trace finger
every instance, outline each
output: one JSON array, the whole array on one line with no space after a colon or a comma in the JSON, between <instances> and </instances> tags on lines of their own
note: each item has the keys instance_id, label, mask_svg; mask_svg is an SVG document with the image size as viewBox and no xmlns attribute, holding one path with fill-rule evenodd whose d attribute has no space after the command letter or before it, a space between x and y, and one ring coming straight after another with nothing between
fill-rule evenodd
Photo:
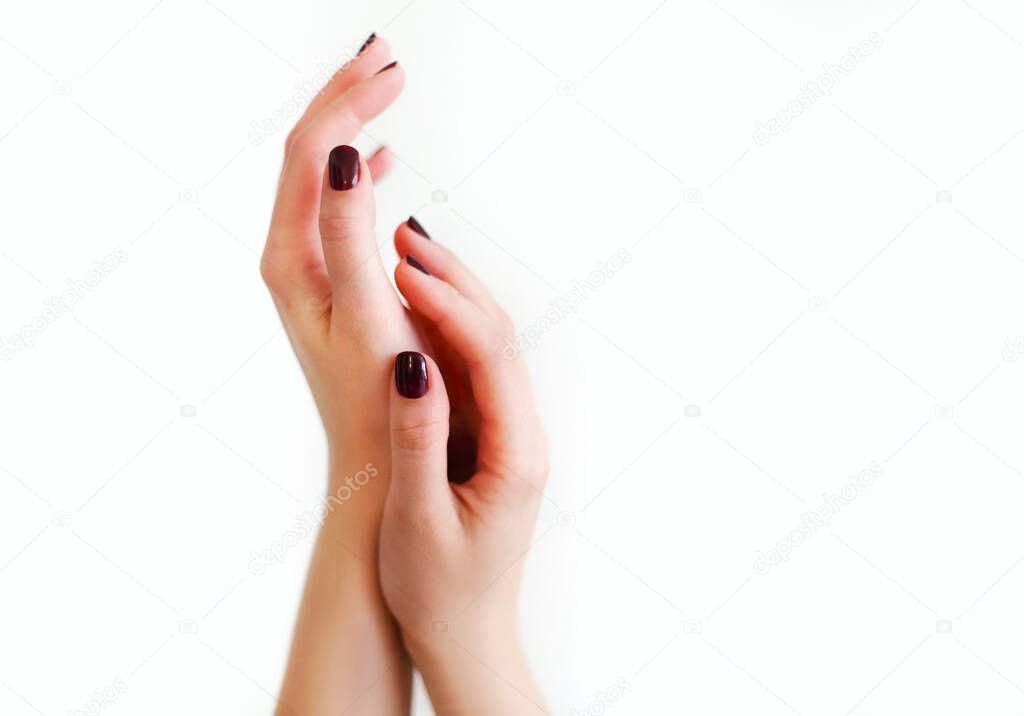
<instances>
[{"instance_id":1,"label":"finger","mask_svg":"<svg viewBox=\"0 0 1024 716\"><path fill-rule=\"evenodd\" d=\"M356 149L346 144L333 149L330 153L323 179L319 223L323 254L332 289L336 309L346 304L346 300L357 299L362 302L385 301L388 293L394 295L378 256L375 232L375 210L372 178L369 170Z\"/></svg>"},{"instance_id":2,"label":"finger","mask_svg":"<svg viewBox=\"0 0 1024 716\"><path fill-rule=\"evenodd\" d=\"M380 181L393 169L395 161L394 155L385 147L381 147L367 159L367 164L375 183Z\"/></svg>"},{"instance_id":3,"label":"finger","mask_svg":"<svg viewBox=\"0 0 1024 716\"><path fill-rule=\"evenodd\" d=\"M404 84L404 71L397 65L356 84L330 102L294 140L287 158L272 222L288 226L315 227L321 185L320 178L328 155L333 147L351 142L358 134L364 124L382 113L399 95Z\"/></svg>"},{"instance_id":4,"label":"finger","mask_svg":"<svg viewBox=\"0 0 1024 716\"><path fill-rule=\"evenodd\" d=\"M371 76L382 67L389 63L391 57L390 48L385 40L374 33L368 38L351 59L344 63L315 97L311 101L303 115L292 129L291 136L296 136L333 100L355 84Z\"/></svg>"},{"instance_id":5,"label":"finger","mask_svg":"<svg viewBox=\"0 0 1024 716\"><path fill-rule=\"evenodd\" d=\"M394 506L411 515L422 514L434 519L444 519L444 514L453 514L454 500L447 481L447 451L449 404L443 380L434 361L418 352L409 351L398 354L395 360L395 373L390 392L390 420L392 459L392 479L388 498Z\"/></svg>"},{"instance_id":6,"label":"finger","mask_svg":"<svg viewBox=\"0 0 1024 716\"><path fill-rule=\"evenodd\" d=\"M448 283L424 271L433 268L429 263L421 270L406 259L400 263L395 273L397 286L413 309L433 324L466 365L475 404L481 417L479 467L501 474L511 472L535 485L543 482L546 475L545 453L542 434L537 422L525 367L514 348L511 326L507 319L491 316Z\"/></svg>"},{"instance_id":7,"label":"finger","mask_svg":"<svg viewBox=\"0 0 1024 716\"><path fill-rule=\"evenodd\" d=\"M265 275L279 277L278 287L283 300L311 294L321 298L329 288L320 239L317 230L324 167L331 148L354 138L364 122L378 115L391 104L401 91L403 80L401 68L395 68L357 83L333 100L296 138L290 148L281 177L264 256L265 262L272 267Z\"/></svg>"},{"instance_id":8,"label":"finger","mask_svg":"<svg viewBox=\"0 0 1024 716\"><path fill-rule=\"evenodd\" d=\"M487 313L498 318L502 313L500 308L484 285L458 258L454 253L439 243L432 240L428 233L416 219L410 216L408 220L399 226L395 233L395 246L399 257L413 256L430 267L430 273L453 286L457 291L478 305Z\"/></svg>"}]
</instances>

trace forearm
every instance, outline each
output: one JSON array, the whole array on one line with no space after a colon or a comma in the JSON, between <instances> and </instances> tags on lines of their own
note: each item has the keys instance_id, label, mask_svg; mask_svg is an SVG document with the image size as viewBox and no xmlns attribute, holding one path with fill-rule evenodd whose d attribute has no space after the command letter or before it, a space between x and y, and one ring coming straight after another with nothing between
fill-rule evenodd
<instances>
[{"instance_id":1,"label":"forearm","mask_svg":"<svg viewBox=\"0 0 1024 716\"><path fill-rule=\"evenodd\" d=\"M323 714L390 716L410 713L411 668L395 623L381 596L377 565L376 530L369 525L379 524L379 516L372 513L374 492L386 488L386 484L359 485L350 479L366 466L362 465L354 470L334 473L325 507L327 511L311 560L277 715L317 716ZM382 477L379 473L371 478L375 481ZM360 490L349 494L354 485Z\"/></svg>"}]
</instances>

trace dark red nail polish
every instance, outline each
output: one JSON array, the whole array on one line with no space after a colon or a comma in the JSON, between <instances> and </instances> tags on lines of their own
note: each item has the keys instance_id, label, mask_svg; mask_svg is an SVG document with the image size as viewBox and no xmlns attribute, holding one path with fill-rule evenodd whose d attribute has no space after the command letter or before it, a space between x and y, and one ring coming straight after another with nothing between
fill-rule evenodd
<instances>
[{"instance_id":1,"label":"dark red nail polish","mask_svg":"<svg viewBox=\"0 0 1024 716\"><path fill-rule=\"evenodd\" d=\"M428 387L427 364L424 356L417 352L407 351L398 354L395 364L395 377L396 387L400 395L406 398L415 399L419 398L426 394Z\"/></svg>"},{"instance_id":2,"label":"dark red nail polish","mask_svg":"<svg viewBox=\"0 0 1024 716\"><path fill-rule=\"evenodd\" d=\"M361 54L376 38L376 33L371 33L361 46L357 52L357 55Z\"/></svg>"},{"instance_id":3,"label":"dark red nail polish","mask_svg":"<svg viewBox=\"0 0 1024 716\"><path fill-rule=\"evenodd\" d=\"M378 72L374 73L378 75L394 67L398 64L397 61L394 61L382 68L381 68Z\"/></svg>"},{"instance_id":4,"label":"dark red nail polish","mask_svg":"<svg viewBox=\"0 0 1024 716\"><path fill-rule=\"evenodd\" d=\"M414 216L410 216L406 222L410 229L425 238L432 239L427 232Z\"/></svg>"},{"instance_id":5,"label":"dark red nail polish","mask_svg":"<svg viewBox=\"0 0 1024 716\"><path fill-rule=\"evenodd\" d=\"M406 258L407 263L413 267L427 275L431 275L429 271L414 257L409 254Z\"/></svg>"},{"instance_id":6,"label":"dark red nail polish","mask_svg":"<svg viewBox=\"0 0 1024 716\"><path fill-rule=\"evenodd\" d=\"M330 186L334 190L348 190L354 188L358 183L360 170L359 153L355 148L347 145L341 145L333 149L329 156L328 169Z\"/></svg>"}]
</instances>

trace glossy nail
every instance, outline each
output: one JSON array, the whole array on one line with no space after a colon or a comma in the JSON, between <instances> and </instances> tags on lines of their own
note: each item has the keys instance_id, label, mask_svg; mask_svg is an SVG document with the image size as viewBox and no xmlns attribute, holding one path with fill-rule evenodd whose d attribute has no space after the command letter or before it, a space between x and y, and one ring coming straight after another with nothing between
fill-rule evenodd
<instances>
[{"instance_id":1,"label":"glossy nail","mask_svg":"<svg viewBox=\"0 0 1024 716\"><path fill-rule=\"evenodd\" d=\"M358 184L360 171L359 154L355 148L347 145L341 145L333 149L329 156L328 168L330 185L333 190L348 190L353 188Z\"/></svg>"},{"instance_id":2,"label":"glossy nail","mask_svg":"<svg viewBox=\"0 0 1024 716\"><path fill-rule=\"evenodd\" d=\"M357 55L361 54L376 38L376 33L371 33L361 46L357 52Z\"/></svg>"},{"instance_id":3,"label":"glossy nail","mask_svg":"<svg viewBox=\"0 0 1024 716\"><path fill-rule=\"evenodd\" d=\"M429 239L431 238L427 232L414 216L410 216L406 222L410 229L425 238Z\"/></svg>"},{"instance_id":4,"label":"glossy nail","mask_svg":"<svg viewBox=\"0 0 1024 716\"><path fill-rule=\"evenodd\" d=\"M395 377L396 387L400 395L406 398L417 399L425 395L428 389L427 364L424 356L418 352L409 351L398 354L395 364Z\"/></svg>"},{"instance_id":5,"label":"glossy nail","mask_svg":"<svg viewBox=\"0 0 1024 716\"><path fill-rule=\"evenodd\" d=\"M394 67L398 64L397 61L394 61L379 70L375 74L379 75L380 74Z\"/></svg>"},{"instance_id":6,"label":"glossy nail","mask_svg":"<svg viewBox=\"0 0 1024 716\"><path fill-rule=\"evenodd\" d=\"M407 254L406 259L407 263L418 270L427 275L431 275L424 265L412 256Z\"/></svg>"}]
</instances>

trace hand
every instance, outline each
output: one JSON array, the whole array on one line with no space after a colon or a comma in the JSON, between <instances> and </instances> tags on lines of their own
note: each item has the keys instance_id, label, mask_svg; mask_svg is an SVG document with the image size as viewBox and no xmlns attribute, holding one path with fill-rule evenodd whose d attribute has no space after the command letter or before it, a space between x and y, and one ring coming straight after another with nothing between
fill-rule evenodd
<instances>
[{"instance_id":1,"label":"hand","mask_svg":"<svg viewBox=\"0 0 1024 716\"><path fill-rule=\"evenodd\" d=\"M421 345L411 320L392 287L378 255L374 224L373 180L386 170L390 157L384 149L365 163L353 149L336 148L354 139L364 123L384 111L400 93L405 78L401 66L389 66L390 53L384 39L376 38L323 89L287 139L284 165L261 269L313 394L326 431L330 453L331 495L353 474L373 461L379 476L352 496L353 503L339 522L345 532L346 544L368 560L375 561L380 513L387 487L388 408L380 398L388 388L391 355L408 345ZM345 188L331 188L330 172L347 173Z\"/></svg>"},{"instance_id":2,"label":"hand","mask_svg":"<svg viewBox=\"0 0 1024 716\"><path fill-rule=\"evenodd\" d=\"M317 538L278 707L279 714L408 714L410 696L410 668L393 620L380 595L377 554L380 521L390 473L390 440L386 396L394 353L409 345L421 345L411 319L392 288L378 256L374 227L373 180L385 173L390 157L384 150L365 161L349 146L365 122L383 112L402 91L404 70L390 61L390 51L383 39L370 40L353 61L340 71L314 100L287 140L283 169L261 269L310 386L325 427L330 452L328 505L332 507ZM345 484L352 476L372 476L357 491ZM345 496L341 504L329 498Z\"/></svg>"},{"instance_id":3,"label":"hand","mask_svg":"<svg viewBox=\"0 0 1024 716\"><path fill-rule=\"evenodd\" d=\"M488 714L524 714L543 707L517 643L517 598L522 561L529 544L547 471L546 448L521 356L507 357L501 352L513 330L509 321L481 283L450 251L404 226L395 235L399 256L415 256L396 267L396 283L432 340L438 363L413 348L397 356L390 400L392 479L381 525L380 568L384 597L401 628L403 641L423 675L437 713L480 713L484 703ZM476 461L469 480L459 485L468 464L462 447L476 443ZM449 420L453 404L458 412Z\"/></svg>"}]
</instances>

